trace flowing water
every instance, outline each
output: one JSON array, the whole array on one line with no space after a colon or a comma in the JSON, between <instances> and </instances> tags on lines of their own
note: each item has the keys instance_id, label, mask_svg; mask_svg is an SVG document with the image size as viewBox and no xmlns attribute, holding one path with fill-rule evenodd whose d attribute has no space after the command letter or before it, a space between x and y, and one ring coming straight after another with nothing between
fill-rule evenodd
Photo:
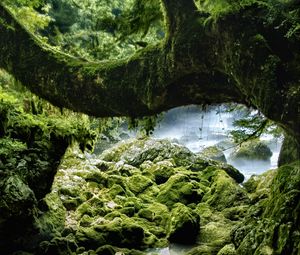
<instances>
[{"instance_id":1,"label":"flowing water","mask_svg":"<svg viewBox=\"0 0 300 255\"><path fill-rule=\"evenodd\" d=\"M197 153L207 147L217 145L222 145L224 154L228 163L232 165L241 171L247 180L252 174L260 174L266 171L277 167L277 162L282 142L282 139L276 139L270 135L265 135L260 138L266 142L273 153L270 162L258 160L243 160L243 162L230 160L230 155L236 146L230 141L230 131L234 130L233 121L240 118L241 114L238 112L226 112L224 106L213 107L205 111L196 106L187 106L185 107L176 108L167 112L162 120L155 129L153 135L156 138L167 138L175 142L182 144L188 148L193 152Z\"/></svg>"}]
</instances>

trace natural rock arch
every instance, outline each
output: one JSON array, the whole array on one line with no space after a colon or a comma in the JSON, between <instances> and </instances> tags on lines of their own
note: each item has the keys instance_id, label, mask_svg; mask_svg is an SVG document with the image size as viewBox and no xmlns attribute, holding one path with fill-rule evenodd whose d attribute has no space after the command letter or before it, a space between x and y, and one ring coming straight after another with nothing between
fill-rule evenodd
<instances>
[{"instance_id":1,"label":"natural rock arch","mask_svg":"<svg viewBox=\"0 0 300 255\"><path fill-rule=\"evenodd\" d=\"M300 59L300 48L299 37L287 37L286 34L292 25L283 13L299 9L298 1L290 1L277 8L272 21L267 19L274 7L267 2L250 1L218 16L212 18L208 12L199 12L193 0L161 0L164 12L167 35L163 42L157 45L147 47L128 59L112 61L90 62L62 53L45 44L23 27L5 7L4 4L0 4L0 66L12 74L33 92L57 105L96 116L131 116L135 117L154 114L180 105L191 104L210 104L228 102L242 103L256 108L283 127L289 135L294 137L298 146L300 139L300 113L299 109L300 83L299 63Z\"/></svg>"}]
</instances>

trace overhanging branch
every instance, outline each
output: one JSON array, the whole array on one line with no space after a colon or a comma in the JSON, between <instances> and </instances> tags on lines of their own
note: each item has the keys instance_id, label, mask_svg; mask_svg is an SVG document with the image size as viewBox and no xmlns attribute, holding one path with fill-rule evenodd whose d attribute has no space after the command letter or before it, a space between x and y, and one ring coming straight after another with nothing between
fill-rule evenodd
<instances>
[{"instance_id":1,"label":"overhanging branch","mask_svg":"<svg viewBox=\"0 0 300 255\"><path fill-rule=\"evenodd\" d=\"M56 105L98 116L141 116L150 115L183 104L211 104L231 101L244 103L257 108L267 117L275 121L300 140L299 87L299 40L285 37L286 31L280 31L267 21L270 12L268 5L252 4L218 17L211 26L204 24L202 15L196 12L193 0L162 0L169 25L169 34L162 44L145 48L130 58L123 60L100 62L87 62L54 50L40 41L17 22L13 15L0 4L0 67L6 69L32 91ZM276 25L281 20L286 20L286 14L277 15ZM282 47L273 42L273 38L279 43ZM283 46L287 50L282 51Z\"/></svg>"},{"instance_id":2,"label":"overhanging branch","mask_svg":"<svg viewBox=\"0 0 300 255\"><path fill-rule=\"evenodd\" d=\"M183 101L187 103L189 97L183 98L184 93L170 100L175 91L201 91L204 96L205 90L209 91L209 83L200 81L199 77L191 75L187 83L184 77L193 71L188 62L193 55L192 51L186 56L175 56L174 52L164 44L146 48L129 59L124 60L100 62L88 62L57 51L46 45L19 24L10 12L2 6L0 10L0 16L2 20L0 27L0 67L6 69L32 91L56 105L87 113L96 116L137 116L148 115L180 105ZM216 101L220 101L220 91L224 91L224 84L219 83L216 87ZM176 7L170 1L166 1L169 7ZM183 5L184 0L177 3ZM197 85L206 83L202 87ZM210 102L214 101L212 95ZM203 62L200 56L199 62ZM173 12L176 10L171 8ZM213 78L208 80L213 81Z\"/></svg>"}]
</instances>

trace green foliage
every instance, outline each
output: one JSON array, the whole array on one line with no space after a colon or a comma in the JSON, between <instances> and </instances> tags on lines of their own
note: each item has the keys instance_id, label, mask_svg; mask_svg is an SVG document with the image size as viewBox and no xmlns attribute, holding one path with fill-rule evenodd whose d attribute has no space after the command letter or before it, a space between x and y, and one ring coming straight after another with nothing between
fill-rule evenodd
<instances>
[{"instance_id":1,"label":"green foliage","mask_svg":"<svg viewBox=\"0 0 300 255\"><path fill-rule=\"evenodd\" d=\"M234 120L233 125L235 129L230 132L230 134L233 138L234 142L239 143L249 140L256 139L265 134L269 134L276 138L282 137L282 129L273 122L269 120L259 112L241 105L232 105L225 111L233 112L237 112L242 116L239 116Z\"/></svg>"},{"instance_id":2,"label":"green foliage","mask_svg":"<svg viewBox=\"0 0 300 255\"><path fill-rule=\"evenodd\" d=\"M12 87L6 88L0 88L0 115L1 119L0 124L0 137L11 139L17 139L23 143L25 143L29 146L33 146L34 143L38 141L43 141L45 142L55 138L64 139L69 145L76 141L77 141L82 149L87 148L92 149L93 142L96 136L95 132L90 130L90 126L89 120L86 116L72 113L70 112L62 113L56 108L52 106L28 92L21 93L17 91L12 91Z\"/></svg>"},{"instance_id":3,"label":"green foliage","mask_svg":"<svg viewBox=\"0 0 300 255\"><path fill-rule=\"evenodd\" d=\"M18 0L14 1L4 0L4 2L15 15L20 22L22 24L29 30L32 32L38 32L38 31L46 28L51 20L51 18L46 14L49 10L49 6L44 4L42 0ZM37 11L37 7L41 9L43 13Z\"/></svg>"},{"instance_id":4,"label":"green foliage","mask_svg":"<svg viewBox=\"0 0 300 255\"><path fill-rule=\"evenodd\" d=\"M162 116L163 115L156 115L152 116L148 116L140 118L131 118L128 120L129 128L132 129L138 129L141 133L145 133L147 135L152 134L158 122L161 120Z\"/></svg>"},{"instance_id":5,"label":"green foliage","mask_svg":"<svg viewBox=\"0 0 300 255\"><path fill-rule=\"evenodd\" d=\"M195 2L197 6L200 11L208 13L210 15L204 23L209 24L215 21L219 18L223 16L227 15L231 13L237 13L243 9L252 7L257 8L263 7L264 9L268 10L265 15L265 20L264 22L266 26L270 25L277 30L281 30L285 31L285 36L290 39L299 39L300 35L300 11L299 4L294 0L242 0L238 1L230 0L219 0L215 1L205 0L196 0Z\"/></svg>"},{"instance_id":6,"label":"green foliage","mask_svg":"<svg viewBox=\"0 0 300 255\"><path fill-rule=\"evenodd\" d=\"M11 153L14 153L13 154L21 152L27 149L27 145L24 143L18 140L9 138L3 138L1 139L0 140L0 158L11 156Z\"/></svg>"},{"instance_id":7,"label":"green foliage","mask_svg":"<svg viewBox=\"0 0 300 255\"><path fill-rule=\"evenodd\" d=\"M131 55L138 49L147 45L156 43L164 37L160 5L158 1L146 1L128 0L124 1L116 0L112 1L100 0L86 0L82 1L74 0L47 0L46 2L50 7L47 13L51 18L50 26L44 29L43 33L49 37L49 42L74 55L93 60L97 59L114 59Z\"/></svg>"},{"instance_id":8,"label":"green foliage","mask_svg":"<svg viewBox=\"0 0 300 255\"><path fill-rule=\"evenodd\" d=\"M92 119L91 117L91 127L99 133L104 135L110 139L115 141L115 137L117 137L120 131L120 127L125 126L127 126L126 119L124 118L119 117L115 117L113 118L96 118Z\"/></svg>"}]
</instances>

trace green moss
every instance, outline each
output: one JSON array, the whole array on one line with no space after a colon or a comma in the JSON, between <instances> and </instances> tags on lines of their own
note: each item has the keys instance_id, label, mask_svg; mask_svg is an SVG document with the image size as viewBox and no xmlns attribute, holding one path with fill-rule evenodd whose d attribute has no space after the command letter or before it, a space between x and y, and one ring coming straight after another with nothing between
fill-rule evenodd
<instances>
[{"instance_id":1,"label":"green moss","mask_svg":"<svg viewBox=\"0 0 300 255\"><path fill-rule=\"evenodd\" d=\"M109 196L110 194L111 198L115 198L118 195L125 195L126 193L124 189L119 185L118 184L114 184L109 190Z\"/></svg>"},{"instance_id":2,"label":"green moss","mask_svg":"<svg viewBox=\"0 0 300 255\"><path fill-rule=\"evenodd\" d=\"M233 237L234 243L237 248L237 253L270 254L283 254L285 253L296 254L298 248L293 245L293 243L298 243L299 239L295 234L299 228L297 223L298 217L297 209L299 206L299 180L300 162L295 162L292 164L283 166L274 172L275 177L271 171L263 177L256 187L255 193L261 193L263 189L265 195L261 198L257 195L256 202L250 209L244 220L238 225L233 233ZM267 187L261 184L265 182Z\"/></svg>"},{"instance_id":3,"label":"green moss","mask_svg":"<svg viewBox=\"0 0 300 255\"><path fill-rule=\"evenodd\" d=\"M225 245L217 254L218 255L235 255L237 254L235 248L233 244L227 244L229 245Z\"/></svg>"},{"instance_id":4,"label":"green moss","mask_svg":"<svg viewBox=\"0 0 300 255\"><path fill-rule=\"evenodd\" d=\"M214 253L219 250L226 244L230 242L231 238L230 234L232 229L232 225L224 222L211 222L204 225L206 226L201 227L200 232L199 242L204 245L208 248L210 248L211 253Z\"/></svg>"},{"instance_id":5,"label":"green moss","mask_svg":"<svg viewBox=\"0 0 300 255\"><path fill-rule=\"evenodd\" d=\"M269 161L271 156L272 156L272 153L269 147L264 143L257 140L252 140L241 144L243 145L238 148L237 148L235 152L233 152L230 156L231 160L245 159L252 160L262 160Z\"/></svg>"},{"instance_id":6,"label":"green moss","mask_svg":"<svg viewBox=\"0 0 300 255\"><path fill-rule=\"evenodd\" d=\"M200 228L200 219L199 215L188 207L180 203L177 203L174 207L171 212L171 219L169 231L169 241L171 242L187 244L193 244L195 241L199 232Z\"/></svg>"},{"instance_id":7,"label":"green moss","mask_svg":"<svg viewBox=\"0 0 300 255\"><path fill-rule=\"evenodd\" d=\"M175 173L174 166L169 160L165 160L165 161L158 162L158 163L153 165L148 171L154 175L154 179L155 181L158 185L163 183L165 182Z\"/></svg>"},{"instance_id":8,"label":"green moss","mask_svg":"<svg viewBox=\"0 0 300 255\"><path fill-rule=\"evenodd\" d=\"M222 214L228 219L232 221L237 221L241 220L247 215L249 207L248 205L241 205L232 207L228 208L224 208L226 209L222 210Z\"/></svg>"},{"instance_id":9,"label":"green moss","mask_svg":"<svg viewBox=\"0 0 300 255\"><path fill-rule=\"evenodd\" d=\"M132 176L127 178L127 184L129 188L133 193L138 194L142 193L143 192L149 187L154 183L148 178L141 175L134 175Z\"/></svg>"},{"instance_id":10,"label":"green moss","mask_svg":"<svg viewBox=\"0 0 300 255\"><path fill-rule=\"evenodd\" d=\"M201 216L201 224L200 233L196 243L202 244L197 247L191 250L188 254L198 254L202 252L205 254L215 254L225 245L231 241L231 232L233 228L236 223L228 219L224 213L216 210L206 203L201 203L197 205L195 211Z\"/></svg>"},{"instance_id":11,"label":"green moss","mask_svg":"<svg viewBox=\"0 0 300 255\"><path fill-rule=\"evenodd\" d=\"M36 204L36 199L34 193L26 183L20 177L16 175L12 175L3 182L1 182L1 191L0 216L3 222L11 217L23 217L28 220L33 216L32 206Z\"/></svg>"},{"instance_id":12,"label":"green moss","mask_svg":"<svg viewBox=\"0 0 300 255\"><path fill-rule=\"evenodd\" d=\"M66 210L63 205L57 193L50 193L45 197L44 201L46 204L47 209L43 212L42 216L38 218L37 225L41 233L48 236L55 237L58 233L62 233L65 227L66 214Z\"/></svg>"},{"instance_id":13,"label":"green moss","mask_svg":"<svg viewBox=\"0 0 300 255\"><path fill-rule=\"evenodd\" d=\"M249 199L245 191L241 187L237 185L235 181L230 177L227 174L224 170L217 170L213 172L212 181L212 185L210 191L205 194L202 201L206 202L213 207L219 210L222 210L226 208L245 203L249 202Z\"/></svg>"},{"instance_id":14,"label":"green moss","mask_svg":"<svg viewBox=\"0 0 300 255\"><path fill-rule=\"evenodd\" d=\"M184 174L175 174L168 179L168 181L160 186L160 191L157 197L157 201L166 205L170 208L176 203L180 202L186 204L192 203L193 202L197 202L201 201L203 194L201 187L198 182L194 181L189 182L189 177Z\"/></svg>"}]
</instances>

